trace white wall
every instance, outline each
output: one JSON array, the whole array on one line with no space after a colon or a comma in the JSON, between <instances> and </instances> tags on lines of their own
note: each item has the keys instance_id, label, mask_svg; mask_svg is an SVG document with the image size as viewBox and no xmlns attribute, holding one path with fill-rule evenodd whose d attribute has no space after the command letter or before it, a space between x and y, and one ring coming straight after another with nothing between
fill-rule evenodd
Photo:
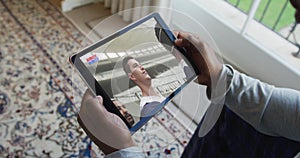
<instances>
[{"instance_id":1,"label":"white wall","mask_svg":"<svg viewBox=\"0 0 300 158\"><path fill-rule=\"evenodd\" d=\"M279 86L288 87L300 90L300 72L296 69L287 63L282 60L272 52L264 48L258 43L254 40L247 36L243 36L240 34L240 30L237 29L230 24L219 17L215 14L206 9L199 3L194 0L173 0L173 8L187 15L195 20L200 22L207 30L215 41L220 51L223 55L224 59L228 60L231 64L237 67L251 76L258 78L271 84ZM188 29L198 29L194 26L185 25L181 22L178 24L188 31L191 31Z\"/></svg>"},{"instance_id":2,"label":"white wall","mask_svg":"<svg viewBox=\"0 0 300 158\"><path fill-rule=\"evenodd\" d=\"M91 3L99 2L103 0L63 0L61 3L62 7L62 11L65 12L70 11L74 8L78 7Z\"/></svg>"}]
</instances>

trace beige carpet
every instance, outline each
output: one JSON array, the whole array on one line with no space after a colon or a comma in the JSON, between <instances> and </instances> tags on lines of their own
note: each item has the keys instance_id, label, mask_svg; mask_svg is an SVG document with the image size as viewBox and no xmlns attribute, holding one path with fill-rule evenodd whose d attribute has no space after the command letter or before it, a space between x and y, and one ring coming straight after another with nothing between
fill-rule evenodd
<instances>
[{"instance_id":1,"label":"beige carpet","mask_svg":"<svg viewBox=\"0 0 300 158\"><path fill-rule=\"evenodd\" d=\"M101 153L88 138L81 129L78 124L76 118L79 106L73 98L81 98L85 88L78 75L74 74L74 70L68 62L68 57L75 52L91 43L82 32L79 31L53 4L46 0L0 0L0 24L1 28L0 49L0 132L0 157L101 157ZM151 156L160 155L160 157L166 157L171 155L177 158L182 152L191 135L169 112L163 111L142 128L141 131L152 131L160 129L160 132L150 132L147 134L135 134L134 138L138 145L144 149L146 155ZM89 19L89 22L94 19ZM80 28L81 31L85 30Z\"/></svg>"}]
</instances>

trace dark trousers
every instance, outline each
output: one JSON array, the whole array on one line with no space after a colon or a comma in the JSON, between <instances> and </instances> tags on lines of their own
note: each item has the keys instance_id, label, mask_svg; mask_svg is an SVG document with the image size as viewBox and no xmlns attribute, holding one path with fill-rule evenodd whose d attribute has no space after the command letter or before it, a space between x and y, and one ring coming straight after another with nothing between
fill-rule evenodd
<instances>
[{"instance_id":1,"label":"dark trousers","mask_svg":"<svg viewBox=\"0 0 300 158\"><path fill-rule=\"evenodd\" d=\"M186 147L182 156L184 158L195 158L199 157L204 158L278 158L292 158L297 155L300 151L300 142L293 141L282 137L276 137L270 136L260 133L234 113L225 106L224 106L221 114L217 122L214 126L212 130L205 136L200 138L198 135L200 124L192 137L189 143Z\"/></svg>"}]
</instances>

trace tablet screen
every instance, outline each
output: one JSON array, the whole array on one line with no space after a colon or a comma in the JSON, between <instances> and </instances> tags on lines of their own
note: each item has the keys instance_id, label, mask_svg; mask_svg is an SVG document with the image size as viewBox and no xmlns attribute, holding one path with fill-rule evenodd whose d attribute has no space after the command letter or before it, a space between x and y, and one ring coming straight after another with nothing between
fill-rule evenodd
<instances>
[{"instance_id":1,"label":"tablet screen","mask_svg":"<svg viewBox=\"0 0 300 158\"><path fill-rule=\"evenodd\" d=\"M123 119L131 131L134 132L147 122L151 117L157 113L190 81L196 76L192 69L186 61L183 55L174 47L173 42L175 38L157 13L149 16L125 28L72 56L71 60L95 95L100 95L104 98L104 102L111 112L115 113ZM112 102L105 101L109 99Z\"/></svg>"}]
</instances>

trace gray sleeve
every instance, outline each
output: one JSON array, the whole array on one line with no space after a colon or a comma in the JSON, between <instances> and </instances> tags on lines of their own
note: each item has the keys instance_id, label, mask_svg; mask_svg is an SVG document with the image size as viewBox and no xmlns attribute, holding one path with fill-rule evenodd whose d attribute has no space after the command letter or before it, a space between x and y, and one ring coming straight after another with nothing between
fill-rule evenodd
<instances>
[{"instance_id":1,"label":"gray sleeve","mask_svg":"<svg viewBox=\"0 0 300 158\"><path fill-rule=\"evenodd\" d=\"M245 75L236 71L231 68L233 73L233 77L230 85L229 90L226 95L225 105L234 112L238 115L244 120L250 124L259 131L265 134L276 136L282 136L293 140L300 141L300 92L295 90L288 89L282 88L276 88L273 86L262 82L258 80Z\"/></svg>"},{"instance_id":2,"label":"gray sleeve","mask_svg":"<svg viewBox=\"0 0 300 158\"><path fill-rule=\"evenodd\" d=\"M122 149L105 156L105 158L144 158L145 156L141 149L142 148L140 148L136 146L132 147L131 147L124 149Z\"/></svg>"},{"instance_id":3,"label":"gray sleeve","mask_svg":"<svg viewBox=\"0 0 300 158\"><path fill-rule=\"evenodd\" d=\"M262 125L267 129L268 129L272 130L275 134L283 136L293 140L300 141L300 92L295 90L283 88L274 88L273 92L267 105L264 115L262 119Z\"/></svg>"}]
</instances>

